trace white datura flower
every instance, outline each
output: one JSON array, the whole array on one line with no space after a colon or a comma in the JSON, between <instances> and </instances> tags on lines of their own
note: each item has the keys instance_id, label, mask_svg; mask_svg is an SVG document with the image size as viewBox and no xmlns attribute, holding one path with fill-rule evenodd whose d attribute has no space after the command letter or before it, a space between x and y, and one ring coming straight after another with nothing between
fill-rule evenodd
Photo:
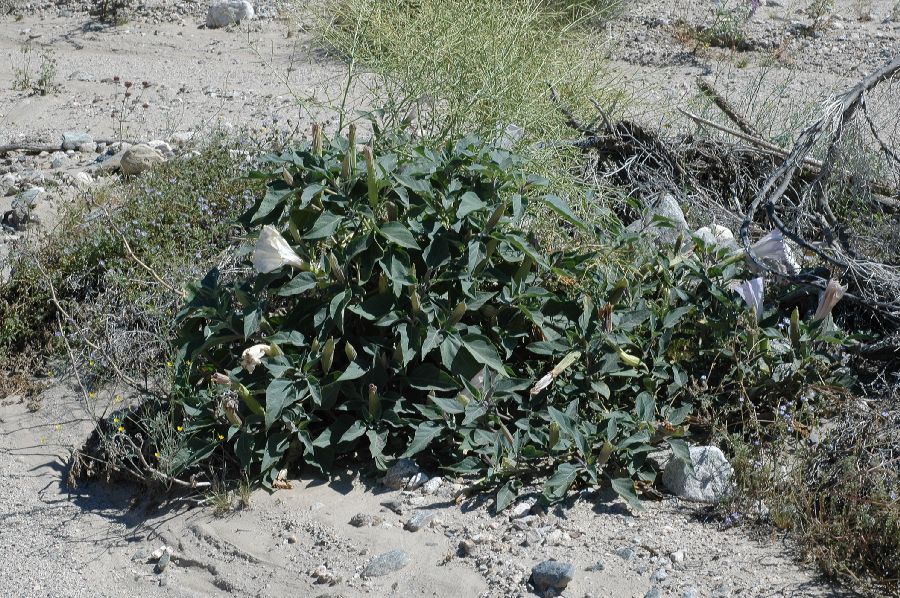
<instances>
[{"instance_id":1,"label":"white datura flower","mask_svg":"<svg viewBox=\"0 0 900 598\"><path fill-rule=\"evenodd\" d=\"M245 349L242 354L241 365L247 372L252 374L256 367L256 366L260 364L263 357L272 355L272 346L265 344L257 344Z\"/></svg>"},{"instance_id":2,"label":"white datura flower","mask_svg":"<svg viewBox=\"0 0 900 598\"><path fill-rule=\"evenodd\" d=\"M750 309L754 310L758 322L762 317L763 313L764 295L764 280L761 276L748 281L736 282L731 285L732 290L738 293Z\"/></svg>"},{"instance_id":3,"label":"white datura flower","mask_svg":"<svg viewBox=\"0 0 900 598\"><path fill-rule=\"evenodd\" d=\"M262 230L253 251L252 260L254 269L260 273L268 273L276 271L287 265L304 270L307 266L305 261L296 254L281 234L273 226L267 225Z\"/></svg>"},{"instance_id":4,"label":"white datura flower","mask_svg":"<svg viewBox=\"0 0 900 598\"><path fill-rule=\"evenodd\" d=\"M816 311L813 317L813 321L817 321L824 320L831 312L834 307L842 298L846 291L846 287L842 286L837 280L831 279L828 282L824 291L821 295L819 301Z\"/></svg>"},{"instance_id":5,"label":"white datura flower","mask_svg":"<svg viewBox=\"0 0 900 598\"><path fill-rule=\"evenodd\" d=\"M753 243L752 249L757 258L760 262L772 264L783 264L788 274L795 275L799 273L800 269L799 265L794 258L791 249L787 244L782 233L779 229L775 229L754 244ZM748 255L748 261L754 273L758 273L759 267L750 260Z\"/></svg>"}]
</instances>

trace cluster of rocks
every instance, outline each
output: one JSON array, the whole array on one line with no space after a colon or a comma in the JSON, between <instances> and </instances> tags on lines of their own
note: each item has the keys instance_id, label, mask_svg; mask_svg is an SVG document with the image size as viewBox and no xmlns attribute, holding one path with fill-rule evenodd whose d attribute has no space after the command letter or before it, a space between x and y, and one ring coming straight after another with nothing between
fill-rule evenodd
<instances>
[{"instance_id":1,"label":"cluster of rocks","mask_svg":"<svg viewBox=\"0 0 900 598\"><path fill-rule=\"evenodd\" d=\"M288 2L284 0L142 0L129 3L122 11L122 17L126 22L139 21L152 23L175 22L185 19L205 19L206 26L214 28L225 27L253 19L264 19L277 17ZM97 0L32 0L17 4L14 8L15 14L36 15L43 17L61 16L66 17L80 16L93 13L97 7Z\"/></svg>"}]
</instances>

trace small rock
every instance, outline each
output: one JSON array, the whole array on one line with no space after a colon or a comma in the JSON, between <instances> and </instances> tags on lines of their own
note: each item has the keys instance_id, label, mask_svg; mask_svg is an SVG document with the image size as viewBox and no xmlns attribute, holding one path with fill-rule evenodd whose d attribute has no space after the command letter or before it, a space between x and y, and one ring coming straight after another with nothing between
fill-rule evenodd
<instances>
[{"instance_id":1,"label":"small rock","mask_svg":"<svg viewBox=\"0 0 900 598\"><path fill-rule=\"evenodd\" d=\"M403 504L398 500L389 500L381 503L381 507L382 506L390 510L398 515L403 515Z\"/></svg>"},{"instance_id":2,"label":"small rock","mask_svg":"<svg viewBox=\"0 0 900 598\"><path fill-rule=\"evenodd\" d=\"M360 528L365 527L375 527L381 525L383 519L376 515L358 513L351 518L350 525Z\"/></svg>"},{"instance_id":3,"label":"small rock","mask_svg":"<svg viewBox=\"0 0 900 598\"><path fill-rule=\"evenodd\" d=\"M688 226L683 211L674 196L670 194L662 194L642 218L628 225L627 230L634 232L642 232L656 238L661 242L669 244L674 243L681 232L688 230ZM655 221L659 218L667 219L668 223L664 225Z\"/></svg>"},{"instance_id":4,"label":"small rock","mask_svg":"<svg viewBox=\"0 0 900 598\"><path fill-rule=\"evenodd\" d=\"M464 539L459 543L458 550L460 555L465 557L470 556L474 553L476 546L475 542L470 539Z\"/></svg>"},{"instance_id":5,"label":"small rock","mask_svg":"<svg viewBox=\"0 0 900 598\"><path fill-rule=\"evenodd\" d=\"M644 598L661 598L662 594L659 588L654 586L645 594Z\"/></svg>"},{"instance_id":6,"label":"small rock","mask_svg":"<svg viewBox=\"0 0 900 598\"><path fill-rule=\"evenodd\" d=\"M605 568L605 564L603 560L597 560L594 564L588 567L587 570L597 572L603 571Z\"/></svg>"},{"instance_id":7,"label":"small rock","mask_svg":"<svg viewBox=\"0 0 900 598\"><path fill-rule=\"evenodd\" d=\"M414 514L404 525L405 530L414 532L418 531L429 524L437 515L437 511L421 511Z\"/></svg>"},{"instance_id":8,"label":"small rock","mask_svg":"<svg viewBox=\"0 0 900 598\"><path fill-rule=\"evenodd\" d=\"M630 561L634 556L634 550L630 548L620 548L615 550L615 554L621 558L626 561Z\"/></svg>"},{"instance_id":9,"label":"small rock","mask_svg":"<svg viewBox=\"0 0 900 598\"><path fill-rule=\"evenodd\" d=\"M537 500L531 499L527 499L518 503L511 508L509 514L510 519L520 518L530 514L531 509Z\"/></svg>"},{"instance_id":10,"label":"small rock","mask_svg":"<svg viewBox=\"0 0 900 598\"><path fill-rule=\"evenodd\" d=\"M90 134L82 132L64 132L63 135L62 150L74 150L83 144L88 143L93 143L93 139Z\"/></svg>"},{"instance_id":11,"label":"small rock","mask_svg":"<svg viewBox=\"0 0 900 598\"><path fill-rule=\"evenodd\" d=\"M382 480L382 484L387 487L394 490L399 490L405 488L409 480L421 472L415 462L409 459L400 459L393 465L388 470Z\"/></svg>"},{"instance_id":12,"label":"small rock","mask_svg":"<svg viewBox=\"0 0 900 598\"><path fill-rule=\"evenodd\" d=\"M79 187L83 188L88 186L92 184L93 180L90 174L86 172L82 171L75 174L73 178L75 184Z\"/></svg>"},{"instance_id":13,"label":"small rock","mask_svg":"<svg viewBox=\"0 0 900 598\"><path fill-rule=\"evenodd\" d=\"M92 142L81 143L77 148L79 152L84 153L91 154L96 153L97 147L96 143Z\"/></svg>"},{"instance_id":14,"label":"small rock","mask_svg":"<svg viewBox=\"0 0 900 598\"><path fill-rule=\"evenodd\" d=\"M551 589L557 592L563 591L573 579L575 574L575 568L573 564L550 560L546 560L537 564L532 568L531 579L532 583L537 590L541 592Z\"/></svg>"},{"instance_id":15,"label":"small rock","mask_svg":"<svg viewBox=\"0 0 900 598\"><path fill-rule=\"evenodd\" d=\"M128 175L136 175L146 171L155 165L165 161L163 155L155 149L145 144L138 144L131 147L121 156L120 165L123 174Z\"/></svg>"},{"instance_id":16,"label":"small rock","mask_svg":"<svg viewBox=\"0 0 900 598\"><path fill-rule=\"evenodd\" d=\"M287 542L290 544L295 544L299 541L298 540L297 536L292 534L287 537Z\"/></svg>"},{"instance_id":17,"label":"small rock","mask_svg":"<svg viewBox=\"0 0 900 598\"><path fill-rule=\"evenodd\" d=\"M654 573L652 577L652 581L661 582L665 580L668 576L668 574L664 568L660 568Z\"/></svg>"},{"instance_id":18,"label":"small rock","mask_svg":"<svg viewBox=\"0 0 900 598\"><path fill-rule=\"evenodd\" d=\"M434 477L429 480L422 485L422 492L428 495L432 495L438 492L444 480L440 477Z\"/></svg>"},{"instance_id":19,"label":"small rock","mask_svg":"<svg viewBox=\"0 0 900 598\"><path fill-rule=\"evenodd\" d=\"M678 496L686 500L705 503L717 503L729 493L731 487L732 467L719 448L711 446L690 447L690 455L693 466L693 471L686 471L686 467L679 460L673 459L667 465L663 473L662 480L666 488Z\"/></svg>"},{"instance_id":20,"label":"small rock","mask_svg":"<svg viewBox=\"0 0 900 598\"><path fill-rule=\"evenodd\" d=\"M409 479L406 485L406 490L414 490L419 488L429 481L429 477L422 472L418 472Z\"/></svg>"},{"instance_id":21,"label":"small rock","mask_svg":"<svg viewBox=\"0 0 900 598\"><path fill-rule=\"evenodd\" d=\"M146 144L155 149L163 155L166 159L170 159L174 157L174 153L171 147L167 142L160 140L152 140Z\"/></svg>"},{"instance_id":22,"label":"small rock","mask_svg":"<svg viewBox=\"0 0 900 598\"><path fill-rule=\"evenodd\" d=\"M171 552L167 547L161 556L158 561L156 565L156 572L161 573L165 571L170 562L171 558Z\"/></svg>"},{"instance_id":23,"label":"small rock","mask_svg":"<svg viewBox=\"0 0 900 598\"><path fill-rule=\"evenodd\" d=\"M536 530L531 530L525 533L524 545L530 547L541 546L544 541L544 536L540 531Z\"/></svg>"},{"instance_id":24,"label":"small rock","mask_svg":"<svg viewBox=\"0 0 900 598\"><path fill-rule=\"evenodd\" d=\"M698 590L692 587L687 589L682 593L680 598L699 598L700 595Z\"/></svg>"},{"instance_id":25,"label":"small rock","mask_svg":"<svg viewBox=\"0 0 900 598\"><path fill-rule=\"evenodd\" d=\"M403 549L396 549L379 555L372 559L364 569L361 575L364 577L380 577L399 570L409 564L409 556Z\"/></svg>"},{"instance_id":26,"label":"small rock","mask_svg":"<svg viewBox=\"0 0 900 598\"><path fill-rule=\"evenodd\" d=\"M255 15L253 7L251 3L245 0L217 0L210 5L207 15L206 26L210 28L218 28L225 27L248 20L253 19Z\"/></svg>"},{"instance_id":27,"label":"small rock","mask_svg":"<svg viewBox=\"0 0 900 598\"><path fill-rule=\"evenodd\" d=\"M681 550L673 552L669 555L670 559L673 563L683 563L685 556L684 551Z\"/></svg>"}]
</instances>

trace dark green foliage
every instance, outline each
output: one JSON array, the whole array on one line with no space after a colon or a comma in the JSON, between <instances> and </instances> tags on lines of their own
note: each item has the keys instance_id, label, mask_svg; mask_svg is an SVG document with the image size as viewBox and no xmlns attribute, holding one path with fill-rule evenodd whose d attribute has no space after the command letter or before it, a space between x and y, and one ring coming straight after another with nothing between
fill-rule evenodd
<instances>
[{"instance_id":1,"label":"dark green foliage","mask_svg":"<svg viewBox=\"0 0 900 598\"><path fill-rule=\"evenodd\" d=\"M789 343L774 351L767 337L786 342L777 328L758 330L726 285L742 273L742 261L691 243L665 252L645 251L635 236L609 241L608 251L629 254L633 263L617 273L607 252L573 251L545 255L522 227L532 201L547 207L569 228L590 232L559 197L539 195L543 182L523 173L519 158L469 137L437 148L400 146L379 151L371 179L360 156L347 153L347 141L337 140L320 155L311 146L268 157L267 192L243 218L249 229L270 224L291 241L303 264L225 284L216 270L195 286L181 315L180 367L186 433L196 444L197 462L224 438L238 465L268 487L281 468L300 461L326 470L341 455L365 455L381 470L397 457L414 457L454 473L480 476L483 485L499 486L498 509L510 504L525 478L544 477L547 500L563 498L571 486L608 484L636 507L638 490L653 482L656 474L646 457L656 446L668 444L680 458L686 454L686 425L693 400L705 401L704 389L717 388L716 402L734 404L739 396L774 403L786 382L821 381L810 359L798 359ZM256 344L267 345L260 363L251 372L241 364L242 352ZM786 362L800 364L779 384L771 385L771 371ZM228 374L231 386L204 383L215 372ZM747 346L755 362L735 369Z\"/></svg>"}]
</instances>

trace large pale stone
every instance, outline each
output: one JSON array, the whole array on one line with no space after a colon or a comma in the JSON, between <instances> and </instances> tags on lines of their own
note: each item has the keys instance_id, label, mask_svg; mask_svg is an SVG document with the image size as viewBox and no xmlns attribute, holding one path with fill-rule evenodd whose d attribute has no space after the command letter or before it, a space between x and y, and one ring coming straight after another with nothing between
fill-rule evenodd
<instances>
[{"instance_id":1,"label":"large pale stone","mask_svg":"<svg viewBox=\"0 0 900 598\"><path fill-rule=\"evenodd\" d=\"M121 157L120 166L123 174L128 175L132 175L139 174L150 169L155 165L165 161L164 156L157 150L145 144L137 144L127 149Z\"/></svg>"}]
</instances>

